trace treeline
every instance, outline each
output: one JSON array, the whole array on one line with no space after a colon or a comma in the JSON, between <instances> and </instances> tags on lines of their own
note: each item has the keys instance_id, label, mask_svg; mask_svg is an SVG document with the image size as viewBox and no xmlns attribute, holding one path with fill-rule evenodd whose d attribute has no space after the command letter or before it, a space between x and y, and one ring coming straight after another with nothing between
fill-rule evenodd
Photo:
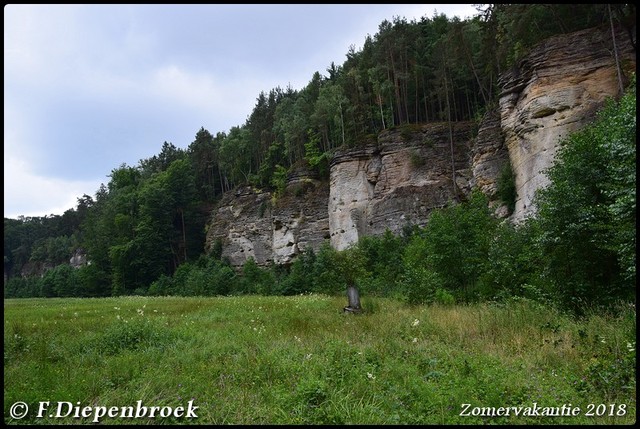
<instances>
[{"instance_id":1,"label":"treeline","mask_svg":"<svg viewBox=\"0 0 640 429\"><path fill-rule=\"evenodd\" d=\"M362 50L350 49L343 65L330 64L325 77L316 71L307 86L299 90L276 88L258 95L255 106L245 123L214 135L202 127L185 150L165 141L159 154L139 161L137 166L122 165L111 171L109 184L100 186L94 197L83 195L76 207L59 216L5 219L4 270L8 280L4 296L98 296L165 291L183 293L171 286L170 280L189 270L214 270L204 253L205 227L216 200L224 193L243 183L278 191L284 187L287 171L297 163L307 163L326 179L331 152L337 147L368 141L383 129L412 123L477 119L498 101L497 77L535 44L548 36L611 23L624 26L635 24L635 5L493 5L482 5L476 18L463 21L440 15L409 22L404 17L382 22L376 35L366 37ZM63 267L76 249L84 249L92 265L74 271ZM21 278L21 274L56 266L41 278ZM246 291L242 287L230 285L227 291Z\"/></svg>"}]
</instances>

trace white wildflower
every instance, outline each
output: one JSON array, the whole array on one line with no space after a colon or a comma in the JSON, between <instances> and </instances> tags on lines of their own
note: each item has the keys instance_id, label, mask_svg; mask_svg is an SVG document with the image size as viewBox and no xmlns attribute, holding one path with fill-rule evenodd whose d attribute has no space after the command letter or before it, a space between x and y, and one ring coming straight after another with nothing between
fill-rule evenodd
<instances>
[{"instance_id":1,"label":"white wildflower","mask_svg":"<svg viewBox=\"0 0 640 429\"><path fill-rule=\"evenodd\" d=\"M412 323L411 325L414 327L418 325L421 322L417 319L415 319Z\"/></svg>"},{"instance_id":2,"label":"white wildflower","mask_svg":"<svg viewBox=\"0 0 640 429\"><path fill-rule=\"evenodd\" d=\"M367 375L368 378L372 380L375 380L376 377L371 373L368 372Z\"/></svg>"},{"instance_id":3,"label":"white wildflower","mask_svg":"<svg viewBox=\"0 0 640 429\"><path fill-rule=\"evenodd\" d=\"M415 343L417 343L418 339L417 338L413 338L412 342Z\"/></svg>"}]
</instances>

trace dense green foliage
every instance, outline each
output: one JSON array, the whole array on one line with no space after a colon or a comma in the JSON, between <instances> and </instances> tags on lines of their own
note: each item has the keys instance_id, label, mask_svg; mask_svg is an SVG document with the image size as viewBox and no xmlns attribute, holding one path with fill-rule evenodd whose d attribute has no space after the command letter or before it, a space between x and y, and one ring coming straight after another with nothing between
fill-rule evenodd
<instances>
[{"instance_id":1,"label":"dense green foliage","mask_svg":"<svg viewBox=\"0 0 640 429\"><path fill-rule=\"evenodd\" d=\"M615 315L589 312L579 320L529 300L512 300L507 305L493 304L409 306L392 299L364 297L363 305L370 310L356 317L340 313L345 298L311 294L285 297L114 297L95 299L9 299L4 301L4 424L91 424L94 416L51 418L58 400L86 406L127 407L142 401L144 406L185 406L190 399L197 408L197 419L173 418L137 419L103 416L100 424L497 424L604 425L633 424L636 420L636 386L635 379L636 315L634 306L615 308ZM571 404L582 412L571 416L461 416L463 403L478 407L533 407L535 402L539 408ZM10 418L10 407L19 400L25 402L31 411L20 421ZM50 401L50 411L36 419L39 402ZM587 416L589 404L605 406Z\"/></svg>"},{"instance_id":2,"label":"dense green foliage","mask_svg":"<svg viewBox=\"0 0 640 429\"><path fill-rule=\"evenodd\" d=\"M462 21L441 15L410 22L400 17L381 23L377 34L367 37L361 50L350 49L343 65L331 64L325 77L316 71L307 86L299 90L276 88L258 96L256 105L244 124L214 135L202 127L185 150L165 141L159 154L112 170L109 183L100 187L94 197L83 195L76 207L56 217L5 219L4 240L5 297L144 295L194 295L336 293L353 283L364 295L395 296L411 303L501 300L515 295L555 303L571 309L635 296L635 86L619 103L611 102L596 125L568 139L549 175L552 185L540 195L540 217L517 227L496 222L480 194L459 205L435 211L425 228L408 228L403 236L364 237L355 247L339 253L327 245L299 256L290 267L259 268L252 259L238 272L221 260L219 250L204 256L205 227L217 198L237 185L249 184L282 193L290 168L304 163L326 180L332 151L339 146L359 144L387 127L409 130L414 122L475 119L497 102L497 75L547 36L609 23L605 5L485 5L474 19ZM500 182L500 197L511 206L515 200L512 174L507 167ZM85 251L91 264L74 270L64 265L78 248ZM623 26L636 9L632 5L612 7L616 22ZM28 275L49 269L41 278Z\"/></svg>"},{"instance_id":3,"label":"dense green foliage","mask_svg":"<svg viewBox=\"0 0 640 429\"><path fill-rule=\"evenodd\" d=\"M497 196L507 207L510 214L515 210L515 204L517 197L517 192L515 183L515 179L512 167L510 162L506 162L501 171L497 183Z\"/></svg>"}]
</instances>

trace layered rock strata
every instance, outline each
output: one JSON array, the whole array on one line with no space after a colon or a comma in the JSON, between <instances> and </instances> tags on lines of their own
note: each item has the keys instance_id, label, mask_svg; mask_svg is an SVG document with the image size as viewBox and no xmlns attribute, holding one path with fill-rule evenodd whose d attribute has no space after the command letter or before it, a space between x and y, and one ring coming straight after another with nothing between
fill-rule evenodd
<instances>
[{"instance_id":1,"label":"layered rock strata","mask_svg":"<svg viewBox=\"0 0 640 429\"><path fill-rule=\"evenodd\" d=\"M321 243L329 238L327 209L328 193L328 183L299 173L291 175L283 197L275 198L271 193L248 187L244 187L226 194L213 214L207 233L207 248L209 252L219 244L222 248L222 257L227 258L232 265L240 266L252 257L258 265L287 264L298 254L309 248L316 250L320 247Z\"/></svg>"},{"instance_id":2,"label":"layered rock strata","mask_svg":"<svg viewBox=\"0 0 640 429\"><path fill-rule=\"evenodd\" d=\"M506 163L511 162L517 193L515 210L510 219L517 222L535 213L533 205L536 191L549 183L544 172L553 164L558 146L564 137L592 121L596 112L608 98L618 95L618 80L609 27L587 30L551 38L535 47L515 68L500 77L501 91L498 109L486 114L474 139L473 123L438 123L404 126L381 132L376 140L360 146L338 150L331 160L329 182L321 181L305 168L295 169L289 176L285 196L274 199L271 193L246 187L226 194L214 211L207 235L207 246L210 250L218 243L222 245L222 255L239 267L251 256L259 265L288 263L298 254L308 248L316 250L327 240L338 250L348 248L363 236L383 234L387 229L399 235L405 227L425 225L432 210L463 199L476 187L488 196L499 217L507 217L509 213L496 194L500 174ZM619 30L615 36L623 72L628 76L635 71L635 52L626 32Z\"/></svg>"},{"instance_id":3,"label":"layered rock strata","mask_svg":"<svg viewBox=\"0 0 640 429\"><path fill-rule=\"evenodd\" d=\"M328 204L329 226L332 247L342 250L357 242L360 236L382 234L387 229L396 234L401 233L403 228L414 225L423 226L432 210L459 200L470 192L471 171L469 161L469 153L473 123L469 122L453 123L451 131L447 123L439 123L405 127L381 132L377 143L343 150L336 153L331 162L330 191ZM453 158L450 140L450 130L453 138ZM455 176L456 185L452 184Z\"/></svg>"},{"instance_id":4,"label":"layered rock strata","mask_svg":"<svg viewBox=\"0 0 640 429\"><path fill-rule=\"evenodd\" d=\"M550 38L535 47L514 69L502 75L499 84L503 90L500 96L501 127L515 176L517 198L512 220L518 222L535 213L534 200L536 191L549 183L544 171L552 165L560 141L593 120L596 111L602 107L606 100L619 94L618 79L611 32L609 26L598 29L591 29ZM620 30L615 34L619 60L626 75L635 72L635 53L627 32Z\"/></svg>"},{"instance_id":5,"label":"layered rock strata","mask_svg":"<svg viewBox=\"0 0 640 429\"><path fill-rule=\"evenodd\" d=\"M247 187L226 194L212 215L207 234L207 247L210 252L218 243L222 248L222 256L235 266L239 266L252 257L259 265L286 264L307 248L318 250L323 242L328 240L335 249L344 249L355 243L361 236L382 234L388 229L394 233L401 233L404 227L415 225L424 226L432 209L458 201L470 192L471 172L469 158L473 123L452 123L451 130L447 123L408 126L381 132L376 143L337 151L331 161L329 182L321 181L308 170L297 168L289 175L285 195L274 199L271 193ZM456 187L452 186L455 168ZM453 137L453 158L451 150Z\"/></svg>"},{"instance_id":6,"label":"layered rock strata","mask_svg":"<svg viewBox=\"0 0 640 429\"><path fill-rule=\"evenodd\" d=\"M481 122L478 133L471 150L472 179L471 184L472 188L477 188L487 196L496 216L500 218L507 218L510 214L507 207L497 194L498 190L498 180L503 170L509 162L509 153L504 141L501 128L500 113L497 109L487 112Z\"/></svg>"}]
</instances>

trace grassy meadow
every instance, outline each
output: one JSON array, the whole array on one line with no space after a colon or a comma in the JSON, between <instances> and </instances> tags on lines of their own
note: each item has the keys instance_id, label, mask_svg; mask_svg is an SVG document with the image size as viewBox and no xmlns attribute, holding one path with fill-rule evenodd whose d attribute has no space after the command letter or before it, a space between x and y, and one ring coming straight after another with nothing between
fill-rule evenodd
<instances>
[{"instance_id":1,"label":"grassy meadow","mask_svg":"<svg viewBox=\"0 0 640 429\"><path fill-rule=\"evenodd\" d=\"M313 295L285 297L244 296L207 298L189 297L142 297L53 299L4 299L4 422L12 424L93 424L90 418L35 416L40 401L65 401L84 406L135 406L140 399L145 406L198 406L196 418L101 418L105 424L629 424L636 421L635 349L636 315L634 306L621 306L615 316L591 315L578 320L532 302L522 300L500 305L496 304L410 306L391 299L363 297L364 314L354 315L341 313L347 298ZM539 407L580 407L575 416L513 415L479 416L482 407ZM11 417L11 406L19 400L29 405L30 412L20 421Z\"/></svg>"}]
</instances>

